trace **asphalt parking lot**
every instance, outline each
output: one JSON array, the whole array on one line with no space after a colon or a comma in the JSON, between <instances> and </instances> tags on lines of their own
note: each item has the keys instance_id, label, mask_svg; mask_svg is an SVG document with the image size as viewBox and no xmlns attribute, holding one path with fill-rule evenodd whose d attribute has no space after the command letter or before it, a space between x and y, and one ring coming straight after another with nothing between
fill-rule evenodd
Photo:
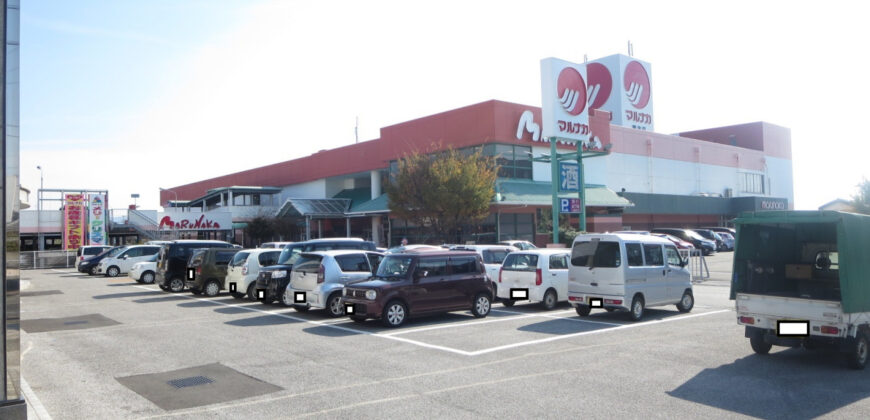
<instances>
[{"instance_id":1,"label":"asphalt parking lot","mask_svg":"<svg viewBox=\"0 0 870 420\"><path fill-rule=\"evenodd\" d=\"M125 277L113 279L83 275L69 269L22 271L22 370L30 418L452 418L612 418L616 417L705 418L761 417L766 418L870 418L870 372L848 370L842 360L832 353L776 348L766 357L755 356L734 319L733 302L728 299L731 252L707 258L712 277L694 285L696 305L690 314L681 314L671 307L649 309L642 323L629 322L626 314L597 311L581 320L567 303L550 312L534 304L495 305L489 317L477 320L466 311L414 320L398 330L385 328L374 320L360 325L345 318L333 319L318 311L300 313L288 308L236 300L225 294L212 298L162 292L154 285L140 285Z\"/></svg>"}]
</instances>

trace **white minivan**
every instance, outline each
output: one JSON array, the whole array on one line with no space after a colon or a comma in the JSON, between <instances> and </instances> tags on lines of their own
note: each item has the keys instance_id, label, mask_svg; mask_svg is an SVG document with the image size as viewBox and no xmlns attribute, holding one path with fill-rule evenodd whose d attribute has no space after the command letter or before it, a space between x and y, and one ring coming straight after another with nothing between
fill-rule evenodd
<instances>
[{"instance_id":1,"label":"white minivan","mask_svg":"<svg viewBox=\"0 0 870 420\"><path fill-rule=\"evenodd\" d=\"M100 262L96 270L97 274L104 274L110 277L116 277L121 274L125 274L129 272L133 265L139 262L144 262L153 256L159 253L161 247L157 245L135 245L127 247L126 250L114 257L106 257Z\"/></svg>"},{"instance_id":2,"label":"white minivan","mask_svg":"<svg viewBox=\"0 0 870 420\"><path fill-rule=\"evenodd\" d=\"M630 234L588 234L576 236L573 244L569 269L568 300L580 316L588 316L592 308L601 308L609 311L620 310L629 312L632 320L636 321L642 318L646 307L659 306L675 304L680 312L689 312L694 304L690 274L672 241L654 236Z\"/></svg>"},{"instance_id":3,"label":"white minivan","mask_svg":"<svg viewBox=\"0 0 870 420\"><path fill-rule=\"evenodd\" d=\"M537 249L524 251L512 252L506 256L497 277L497 297L502 299L502 304L509 307L519 300L528 300L534 302L541 302L545 309L551 310L560 302L567 301L568 273L568 265L570 250L564 249Z\"/></svg>"}]
</instances>

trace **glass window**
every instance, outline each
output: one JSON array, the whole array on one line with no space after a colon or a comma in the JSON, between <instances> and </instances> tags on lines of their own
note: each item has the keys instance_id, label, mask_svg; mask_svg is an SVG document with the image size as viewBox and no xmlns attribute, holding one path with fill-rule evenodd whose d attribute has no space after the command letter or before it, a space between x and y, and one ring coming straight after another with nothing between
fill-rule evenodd
<instances>
[{"instance_id":1,"label":"glass window","mask_svg":"<svg viewBox=\"0 0 870 420\"><path fill-rule=\"evenodd\" d=\"M552 271L552 269L568 269L568 257L565 253L561 255L551 255L549 258L549 267Z\"/></svg>"},{"instance_id":2,"label":"glass window","mask_svg":"<svg viewBox=\"0 0 870 420\"><path fill-rule=\"evenodd\" d=\"M482 252L483 259L485 264L501 264L510 251L506 249L487 249Z\"/></svg>"},{"instance_id":3,"label":"glass window","mask_svg":"<svg viewBox=\"0 0 870 420\"><path fill-rule=\"evenodd\" d=\"M681 266L682 260L676 248L671 246L666 246L665 248L668 265L673 266Z\"/></svg>"},{"instance_id":4,"label":"glass window","mask_svg":"<svg viewBox=\"0 0 870 420\"><path fill-rule=\"evenodd\" d=\"M258 261L261 266L267 266L276 265L280 255L280 251L273 251L269 252L264 252L258 255Z\"/></svg>"},{"instance_id":5,"label":"glass window","mask_svg":"<svg viewBox=\"0 0 870 420\"><path fill-rule=\"evenodd\" d=\"M619 244L618 242L599 242L593 254L592 262L594 267L613 268L621 266L621 258ZM576 257L572 256L571 264L575 266L579 266L583 267L588 266L588 256L580 256ZM591 242L578 242L573 246L576 248L586 246Z\"/></svg>"},{"instance_id":6,"label":"glass window","mask_svg":"<svg viewBox=\"0 0 870 420\"><path fill-rule=\"evenodd\" d=\"M452 275L461 274L478 273L479 271L477 267L477 259L473 257L451 257L449 262L451 273Z\"/></svg>"},{"instance_id":7,"label":"glass window","mask_svg":"<svg viewBox=\"0 0 870 420\"><path fill-rule=\"evenodd\" d=\"M368 261L364 254L351 254L349 255L335 256L336 261L343 272L371 272Z\"/></svg>"},{"instance_id":8,"label":"glass window","mask_svg":"<svg viewBox=\"0 0 870 420\"><path fill-rule=\"evenodd\" d=\"M399 255L394 256L386 256L380 264L376 273L379 277L400 276L405 276L412 262L412 257L408 257Z\"/></svg>"},{"instance_id":9,"label":"glass window","mask_svg":"<svg viewBox=\"0 0 870 420\"><path fill-rule=\"evenodd\" d=\"M256 205L257 206L261 204L261 198L260 194L253 194L252 197L252 205Z\"/></svg>"},{"instance_id":10,"label":"glass window","mask_svg":"<svg viewBox=\"0 0 870 420\"><path fill-rule=\"evenodd\" d=\"M663 254L662 250L662 246L657 244L644 244L643 247L646 266L663 266L664 264Z\"/></svg>"},{"instance_id":11,"label":"glass window","mask_svg":"<svg viewBox=\"0 0 870 420\"><path fill-rule=\"evenodd\" d=\"M369 253L367 254L366 254L372 269L371 272L377 272L378 268L379 268L380 264L384 257L384 255L380 254Z\"/></svg>"},{"instance_id":12,"label":"glass window","mask_svg":"<svg viewBox=\"0 0 870 420\"><path fill-rule=\"evenodd\" d=\"M505 259L503 265L503 270L518 271L536 271L538 264L538 255L531 254L511 253Z\"/></svg>"},{"instance_id":13,"label":"glass window","mask_svg":"<svg viewBox=\"0 0 870 420\"><path fill-rule=\"evenodd\" d=\"M234 267L243 265L246 261L248 257L251 254L248 252L238 252L230 263L231 264L229 265Z\"/></svg>"},{"instance_id":14,"label":"glass window","mask_svg":"<svg viewBox=\"0 0 870 420\"><path fill-rule=\"evenodd\" d=\"M217 251L215 257L216 265L227 265L233 258L237 252L235 251Z\"/></svg>"},{"instance_id":15,"label":"glass window","mask_svg":"<svg viewBox=\"0 0 870 420\"><path fill-rule=\"evenodd\" d=\"M415 274L422 275L422 271L428 271L428 277L437 276L443 276L447 274L447 258L428 258L426 259L420 259L415 270Z\"/></svg>"},{"instance_id":16,"label":"glass window","mask_svg":"<svg viewBox=\"0 0 870 420\"><path fill-rule=\"evenodd\" d=\"M303 272L308 273L318 273L322 259L322 257L317 255L308 255L302 256L300 255L294 264L293 271Z\"/></svg>"},{"instance_id":17,"label":"glass window","mask_svg":"<svg viewBox=\"0 0 870 420\"><path fill-rule=\"evenodd\" d=\"M635 243L625 243L626 251L626 255L629 267L643 266L643 253L642 249L641 244Z\"/></svg>"}]
</instances>

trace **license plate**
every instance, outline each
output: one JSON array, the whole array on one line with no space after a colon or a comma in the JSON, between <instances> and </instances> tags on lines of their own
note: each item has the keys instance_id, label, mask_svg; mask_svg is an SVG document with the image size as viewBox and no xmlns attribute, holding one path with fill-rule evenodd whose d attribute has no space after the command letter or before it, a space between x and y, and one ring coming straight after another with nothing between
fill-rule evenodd
<instances>
[{"instance_id":1,"label":"license plate","mask_svg":"<svg viewBox=\"0 0 870 420\"><path fill-rule=\"evenodd\" d=\"M777 336L784 337L807 337L809 334L809 321L803 320L779 320L777 323Z\"/></svg>"}]
</instances>

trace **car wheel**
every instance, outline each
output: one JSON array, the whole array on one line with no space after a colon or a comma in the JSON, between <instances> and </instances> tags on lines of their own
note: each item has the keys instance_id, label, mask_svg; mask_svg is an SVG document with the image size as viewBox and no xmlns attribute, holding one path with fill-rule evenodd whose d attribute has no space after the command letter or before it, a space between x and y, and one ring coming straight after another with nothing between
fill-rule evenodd
<instances>
[{"instance_id":1,"label":"car wheel","mask_svg":"<svg viewBox=\"0 0 870 420\"><path fill-rule=\"evenodd\" d=\"M177 277L171 279L169 285L169 290L170 290L174 293L178 293L183 291L185 286L184 282L181 278Z\"/></svg>"},{"instance_id":2,"label":"car wheel","mask_svg":"<svg viewBox=\"0 0 870 420\"><path fill-rule=\"evenodd\" d=\"M88 272L89 275L93 276L97 275L96 266L92 267L91 267Z\"/></svg>"},{"instance_id":3,"label":"car wheel","mask_svg":"<svg viewBox=\"0 0 870 420\"><path fill-rule=\"evenodd\" d=\"M256 290L256 285L255 283L251 283L248 287L246 293L247 300L253 302L257 301Z\"/></svg>"},{"instance_id":4,"label":"car wheel","mask_svg":"<svg viewBox=\"0 0 870 420\"><path fill-rule=\"evenodd\" d=\"M293 293L289 288L282 294L281 299L281 301L283 305L289 307L293 307L294 305L294 300Z\"/></svg>"},{"instance_id":5,"label":"car wheel","mask_svg":"<svg viewBox=\"0 0 870 420\"><path fill-rule=\"evenodd\" d=\"M772 344L766 343L764 340L764 334L762 330L757 330L750 338L750 343L751 347L756 354L763 355L767 355L772 348Z\"/></svg>"},{"instance_id":6,"label":"car wheel","mask_svg":"<svg viewBox=\"0 0 870 420\"><path fill-rule=\"evenodd\" d=\"M542 303L543 307L547 310L551 310L555 308L557 304L557 295L555 290L549 289L544 295Z\"/></svg>"},{"instance_id":7,"label":"car wheel","mask_svg":"<svg viewBox=\"0 0 870 420\"><path fill-rule=\"evenodd\" d=\"M107 269L106 274L109 277L116 277L120 274L120 270L117 266L112 266Z\"/></svg>"},{"instance_id":8,"label":"car wheel","mask_svg":"<svg viewBox=\"0 0 870 420\"><path fill-rule=\"evenodd\" d=\"M329 315L333 317L340 317L345 315L345 308L342 302L341 296L341 292L336 292L329 296L327 303L327 307Z\"/></svg>"},{"instance_id":9,"label":"car wheel","mask_svg":"<svg viewBox=\"0 0 870 420\"><path fill-rule=\"evenodd\" d=\"M589 315L591 311L591 307L588 305L579 305L574 308L576 312L579 316L584 317Z\"/></svg>"},{"instance_id":10,"label":"car wheel","mask_svg":"<svg viewBox=\"0 0 870 420\"><path fill-rule=\"evenodd\" d=\"M205 285L203 289L204 294L209 297L214 297L218 295L220 291L220 284L215 280L209 280Z\"/></svg>"},{"instance_id":11,"label":"car wheel","mask_svg":"<svg viewBox=\"0 0 870 420\"><path fill-rule=\"evenodd\" d=\"M475 298L472 306L471 311L474 316L478 318L486 317L489 313L491 308L491 300L488 294L480 293Z\"/></svg>"},{"instance_id":12,"label":"car wheel","mask_svg":"<svg viewBox=\"0 0 870 420\"><path fill-rule=\"evenodd\" d=\"M847 356L848 365L853 369L859 370L863 370L866 365L868 357L868 351L870 351L870 344L866 335L863 331L859 331L852 346L851 347Z\"/></svg>"},{"instance_id":13,"label":"car wheel","mask_svg":"<svg viewBox=\"0 0 870 420\"><path fill-rule=\"evenodd\" d=\"M508 307L512 307L515 303L515 301L508 299L503 299L501 302L503 306Z\"/></svg>"},{"instance_id":14,"label":"car wheel","mask_svg":"<svg viewBox=\"0 0 870 420\"><path fill-rule=\"evenodd\" d=\"M398 327L405 323L408 313L406 305L400 301L395 300L389 302L385 307L382 314L382 323L386 326L391 328Z\"/></svg>"},{"instance_id":15,"label":"car wheel","mask_svg":"<svg viewBox=\"0 0 870 420\"><path fill-rule=\"evenodd\" d=\"M140 279L142 283L149 284L150 284L154 283L155 279L155 275L152 271L148 271L144 273L143 273Z\"/></svg>"},{"instance_id":16,"label":"car wheel","mask_svg":"<svg viewBox=\"0 0 870 420\"><path fill-rule=\"evenodd\" d=\"M644 300L642 296L638 295L633 298L630 313L630 317L632 321L639 321L642 319L644 312Z\"/></svg>"},{"instance_id":17,"label":"car wheel","mask_svg":"<svg viewBox=\"0 0 870 420\"><path fill-rule=\"evenodd\" d=\"M679 303L676 305L678 310L683 313L690 312L693 307L694 303L694 299L691 291L686 290L683 295Z\"/></svg>"},{"instance_id":18,"label":"car wheel","mask_svg":"<svg viewBox=\"0 0 870 420\"><path fill-rule=\"evenodd\" d=\"M350 316L351 320L357 323L363 323L367 320L366 319L365 317L354 316Z\"/></svg>"}]
</instances>

